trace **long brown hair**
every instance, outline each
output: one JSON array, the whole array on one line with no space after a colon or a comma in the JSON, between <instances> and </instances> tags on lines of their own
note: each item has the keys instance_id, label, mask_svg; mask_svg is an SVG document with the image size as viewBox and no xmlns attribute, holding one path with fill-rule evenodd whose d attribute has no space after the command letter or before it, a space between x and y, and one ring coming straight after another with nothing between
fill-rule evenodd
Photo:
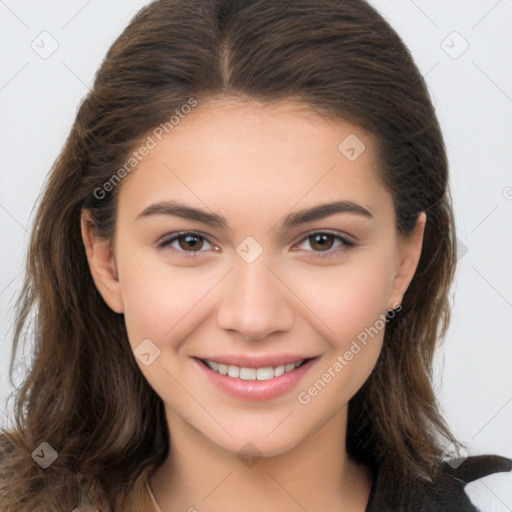
<instances>
[{"instance_id":1,"label":"long brown hair","mask_svg":"<svg viewBox=\"0 0 512 512\"><path fill-rule=\"evenodd\" d=\"M347 448L352 457L373 468L386 467L392 476L390 494L411 483L436 477L443 439L456 443L439 411L432 388L432 362L436 344L444 338L450 315L449 289L454 275L456 256L453 215L448 185L448 165L443 139L424 80L403 42L382 16L363 0L158 0L142 9L110 48L96 76L94 86L82 102L68 138L49 175L32 230L23 289L18 299L10 376L20 341L27 340L26 328L33 313L35 320L31 341L36 344L32 364L22 385L16 390L15 427L0 436L0 504L3 511L71 510L76 482L85 478L104 510L117 510L123 496L145 468L162 463L169 451L169 437L162 401L141 374L130 348L123 316L112 311L104 302L91 277L80 231L81 212L88 211L97 233L110 240L115 230L117 196L122 185L105 187L151 130L168 120L192 98L199 103L222 94L269 102L296 98L327 118L344 118L375 134L379 143L380 177L394 199L397 229L407 237L421 211L428 213L422 253L417 270L403 300L401 311L386 325L384 345L374 371L349 404ZM59 457L45 470L30 455L44 441L57 451Z\"/></svg>"}]
</instances>

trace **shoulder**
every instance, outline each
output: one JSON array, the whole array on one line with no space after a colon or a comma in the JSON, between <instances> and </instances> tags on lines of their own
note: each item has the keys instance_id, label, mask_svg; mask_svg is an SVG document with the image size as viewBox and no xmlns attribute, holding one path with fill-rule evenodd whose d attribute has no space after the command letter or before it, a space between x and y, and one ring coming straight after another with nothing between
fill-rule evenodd
<instances>
[{"instance_id":1,"label":"shoulder","mask_svg":"<svg viewBox=\"0 0 512 512\"><path fill-rule=\"evenodd\" d=\"M470 499L465 489L466 485L492 474L512 471L512 460L505 457L494 455L481 455L469 457L462 462L459 467L452 467L449 462L444 462L441 467L441 475L439 481L435 487L435 498L439 504L445 503L448 505L452 501L454 505L460 507L453 510L470 511L480 511Z\"/></svg>"},{"instance_id":2,"label":"shoulder","mask_svg":"<svg viewBox=\"0 0 512 512\"><path fill-rule=\"evenodd\" d=\"M402 499L404 512L479 512L478 508L473 504L465 490L465 486L469 483L489 475L496 473L512 471L512 459L495 455L481 455L469 457L456 467L453 463L445 462L440 463L440 471L437 479L433 482L421 482L409 489L402 490L403 494ZM388 495L387 490L390 477L377 473L375 485L372 489L369 505L366 512L386 512L390 509L386 505Z\"/></svg>"}]
</instances>

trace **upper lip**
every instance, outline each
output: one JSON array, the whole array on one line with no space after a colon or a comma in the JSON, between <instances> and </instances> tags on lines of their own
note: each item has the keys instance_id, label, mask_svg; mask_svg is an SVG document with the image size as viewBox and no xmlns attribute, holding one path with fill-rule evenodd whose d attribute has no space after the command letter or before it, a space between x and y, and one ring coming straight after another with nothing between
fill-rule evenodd
<instances>
[{"instance_id":1,"label":"upper lip","mask_svg":"<svg viewBox=\"0 0 512 512\"><path fill-rule=\"evenodd\" d=\"M275 367L292 363L296 363L308 359L313 358L317 356L311 356L287 353L283 354L252 355L244 354L225 354L217 356L211 356L201 357L198 359L212 361L223 364L228 366L232 365L240 367L258 368L265 367Z\"/></svg>"}]
</instances>

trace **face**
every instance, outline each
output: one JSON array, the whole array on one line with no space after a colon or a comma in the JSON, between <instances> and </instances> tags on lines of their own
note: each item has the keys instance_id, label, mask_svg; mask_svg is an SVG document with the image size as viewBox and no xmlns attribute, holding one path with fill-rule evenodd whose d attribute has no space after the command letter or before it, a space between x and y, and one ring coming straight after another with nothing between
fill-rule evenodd
<instances>
[{"instance_id":1,"label":"face","mask_svg":"<svg viewBox=\"0 0 512 512\"><path fill-rule=\"evenodd\" d=\"M342 119L329 122L304 106L290 102L271 105L219 100L200 105L153 148L120 186L114 246L95 238L83 222L83 235L93 276L108 306L124 315L130 343L142 373L164 402L171 432L185 426L216 445L236 453L249 442L265 455L283 454L306 439L346 404L370 375L382 346L386 310L397 307L414 273L421 250L424 215L412 237L405 239L397 233L392 199L377 177L376 141L370 134Z\"/></svg>"}]
</instances>

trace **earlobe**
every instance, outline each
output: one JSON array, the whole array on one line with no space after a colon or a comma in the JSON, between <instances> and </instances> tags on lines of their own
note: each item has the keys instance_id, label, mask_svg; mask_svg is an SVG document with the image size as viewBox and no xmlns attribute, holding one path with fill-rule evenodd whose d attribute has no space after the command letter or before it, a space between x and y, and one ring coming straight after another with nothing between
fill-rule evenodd
<instances>
[{"instance_id":1,"label":"earlobe","mask_svg":"<svg viewBox=\"0 0 512 512\"><path fill-rule=\"evenodd\" d=\"M420 258L422 249L424 232L426 223L426 212L421 212L418 217L416 225L414 230L410 237L400 239L397 254L397 264L393 287L388 306L391 309L402 303L403 297L412 280L417 268Z\"/></svg>"},{"instance_id":2,"label":"earlobe","mask_svg":"<svg viewBox=\"0 0 512 512\"><path fill-rule=\"evenodd\" d=\"M120 290L120 283L113 249L110 241L101 238L96 235L93 224L88 213L84 209L81 216L81 232L89 266L93 279L98 290L109 307L117 313L124 313L124 306Z\"/></svg>"}]
</instances>

